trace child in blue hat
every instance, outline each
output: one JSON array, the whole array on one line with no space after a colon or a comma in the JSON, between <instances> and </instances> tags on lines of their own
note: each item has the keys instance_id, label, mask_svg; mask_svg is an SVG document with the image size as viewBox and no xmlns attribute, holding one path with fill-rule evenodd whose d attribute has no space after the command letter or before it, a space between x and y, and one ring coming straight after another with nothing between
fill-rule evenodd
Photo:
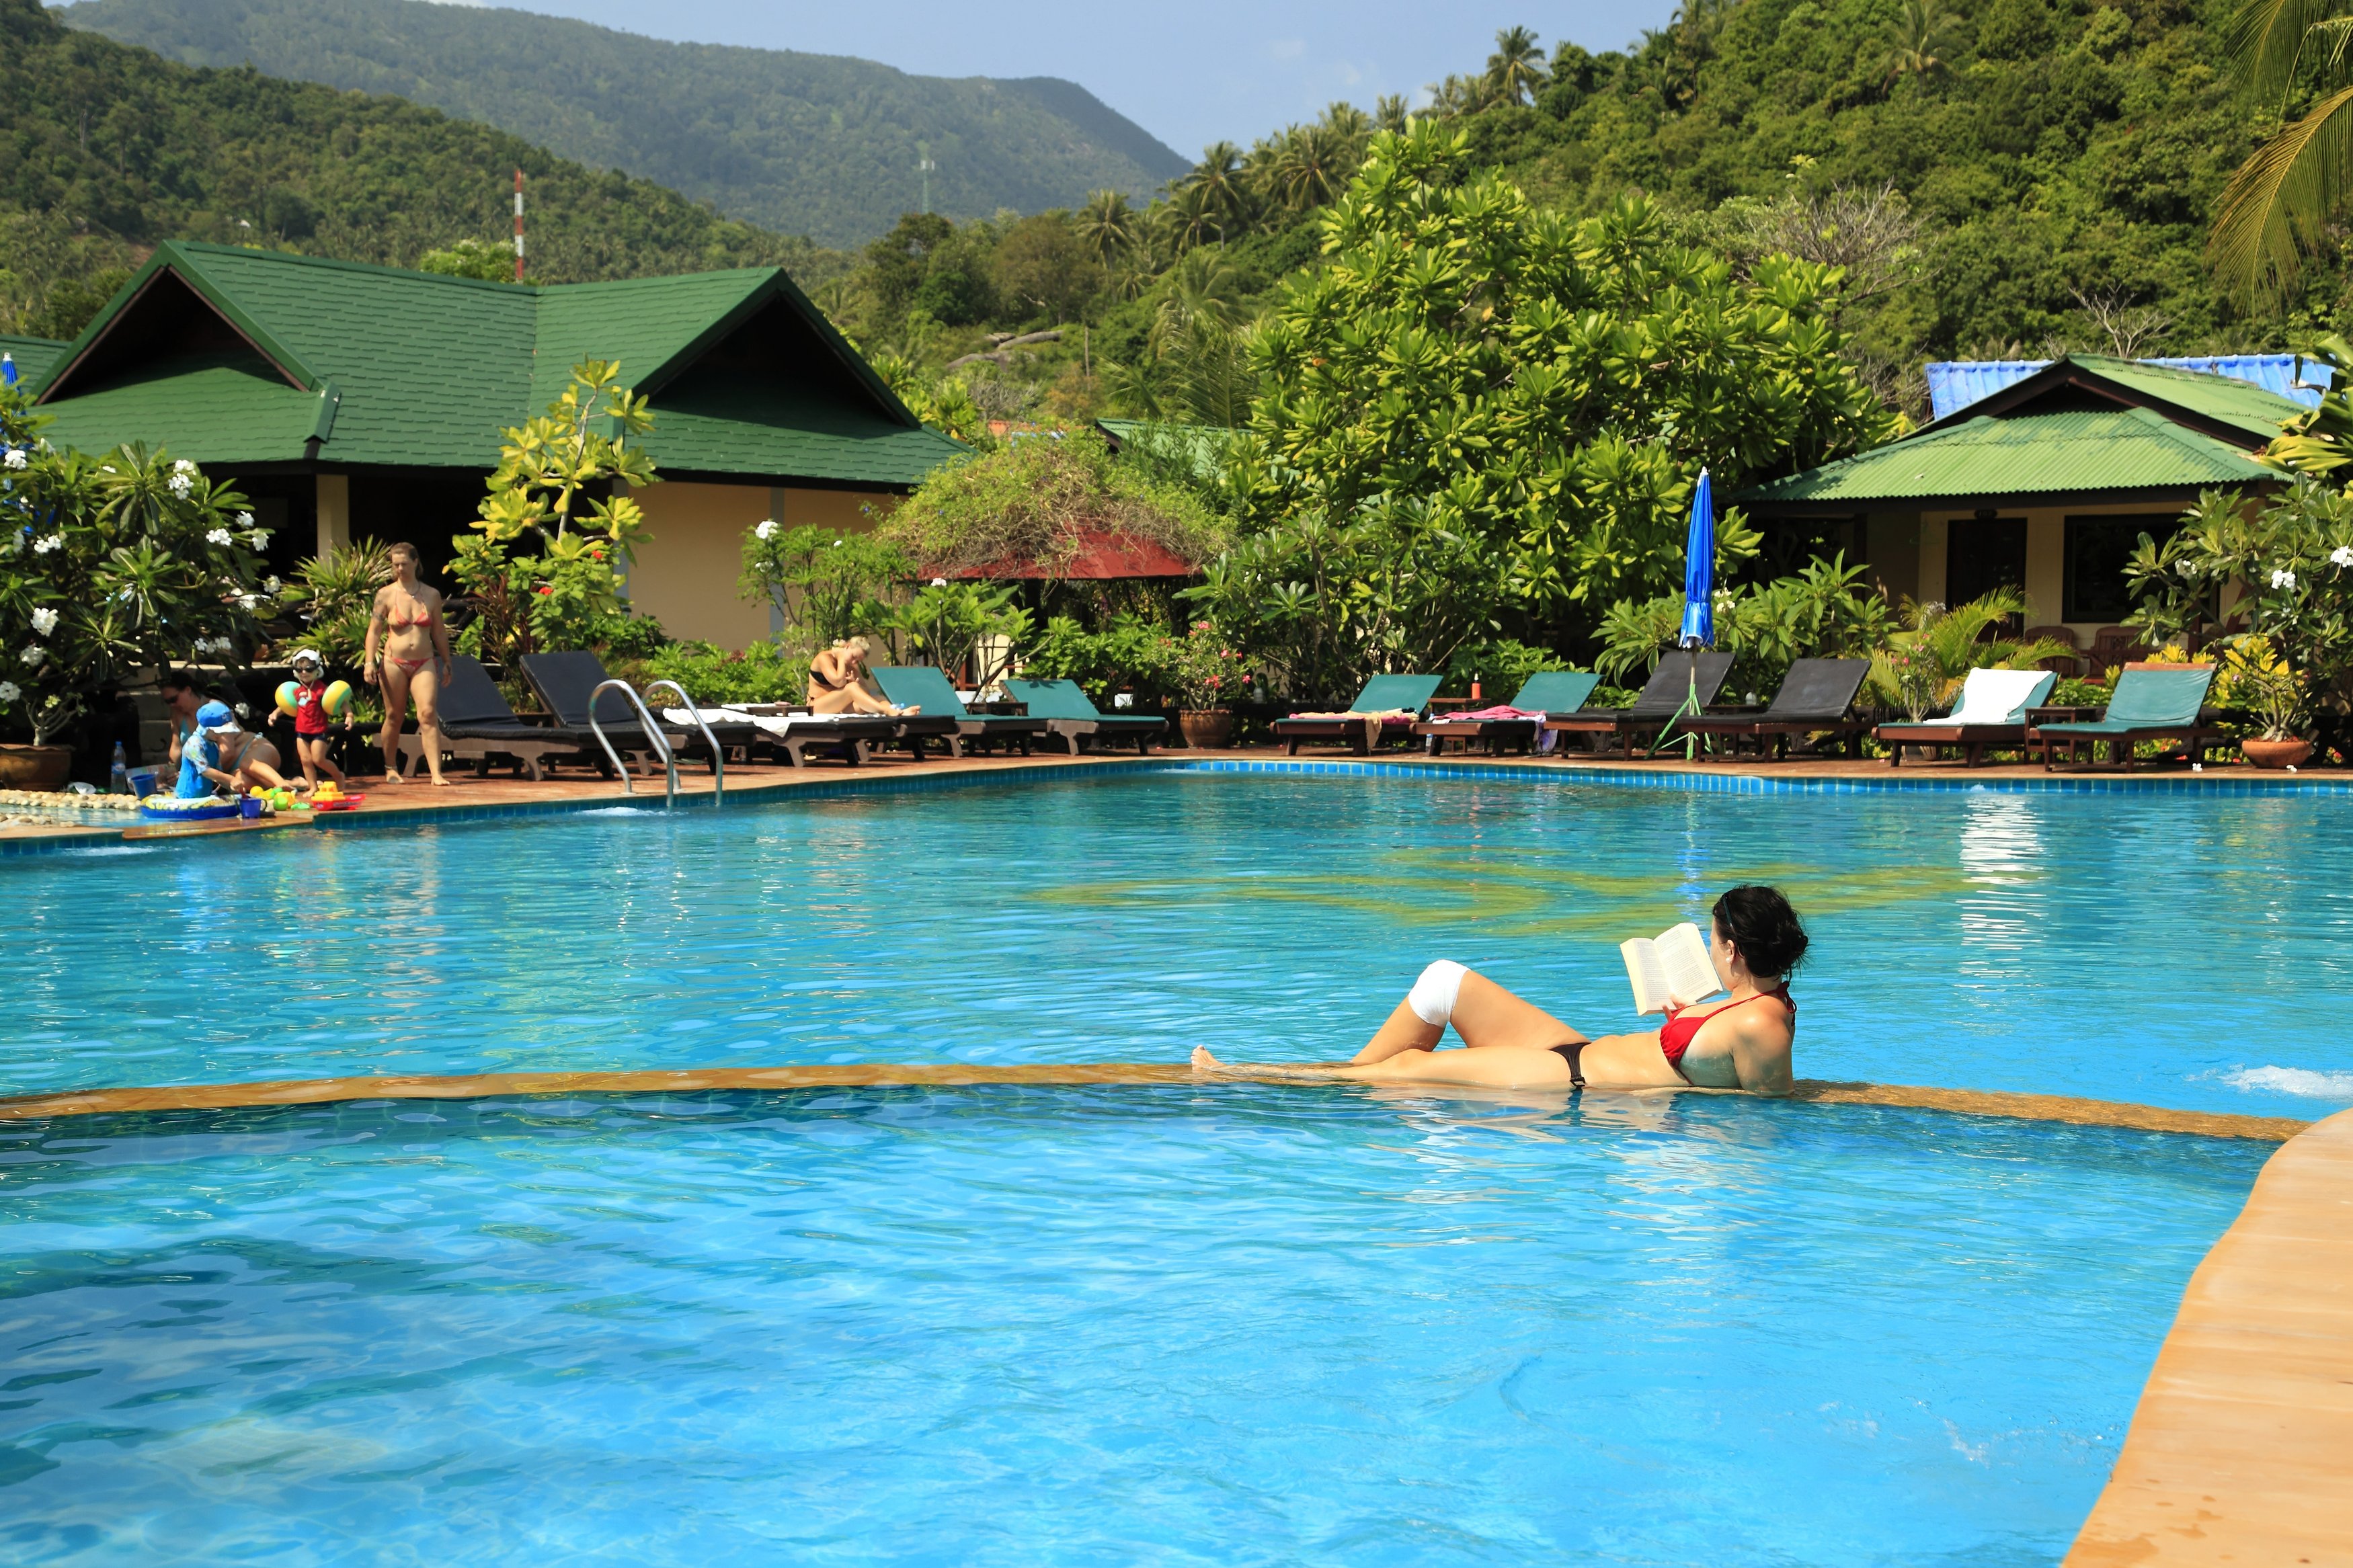
<instances>
[{"instance_id":1,"label":"child in blue hat","mask_svg":"<svg viewBox=\"0 0 2353 1568\"><path fill-rule=\"evenodd\" d=\"M215 795L216 785L235 789L235 776L221 768L220 737L242 732L228 705L216 700L205 703L195 714L195 728L182 747L179 775L175 797L189 800Z\"/></svg>"}]
</instances>

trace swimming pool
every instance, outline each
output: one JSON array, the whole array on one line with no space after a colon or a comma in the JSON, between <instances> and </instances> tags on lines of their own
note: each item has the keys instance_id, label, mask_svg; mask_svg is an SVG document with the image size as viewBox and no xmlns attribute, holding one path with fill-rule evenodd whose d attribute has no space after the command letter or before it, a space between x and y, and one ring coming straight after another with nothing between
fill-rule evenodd
<instances>
[{"instance_id":1,"label":"swimming pool","mask_svg":"<svg viewBox=\"0 0 2353 1568\"><path fill-rule=\"evenodd\" d=\"M1452 1097L1230 1084L361 1104L0 1123L0 1543L29 1562L666 1561L2051 1563L2095 1497L2184 1281L2241 1204L2267 1145L1905 1111L1669 1097ZM2316 1117L2353 1100L2341 1056L2353 851L2337 800L2002 794L1712 795L1569 784L1161 773L789 803L72 852L0 866L15 923L0 1091L366 1074L932 1061L1333 1058L1353 1051L1429 956L1468 961L1594 1029L1630 1026L1616 941L1694 915L1731 879L1782 882L1813 927L1818 964L1800 983L1799 1073Z\"/></svg>"},{"instance_id":2,"label":"swimming pool","mask_svg":"<svg viewBox=\"0 0 2353 1568\"><path fill-rule=\"evenodd\" d=\"M2339 798L1967 793L1713 795L1594 784L1166 773L669 814L633 812L380 833L263 835L228 844L118 847L3 864L16 1029L0 1047L0 1092L343 1075L895 1061L1182 1060L1197 1043L1235 1058L1329 1058L1354 1051L1430 956L1457 957L1531 994L1591 1033L1633 1026L1617 942L1694 915L1730 880L1785 884L1817 936L1813 971L1799 981L1801 1076L2083 1095L2198 1110L2314 1117L2353 1104L2344 1022L2353 993L2353 803Z\"/></svg>"},{"instance_id":3,"label":"swimming pool","mask_svg":"<svg viewBox=\"0 0 2353 1568\"><path fill-rule=\"evenodd\" d=\"M1862 1108L1594 1097L1572 1110L1245 1084L1196 1089L913 1090L662 1100L368 1104L0 1126L11 1221L0 1234L0 1542L22 1563L877 1563L2019 1564L2055 1561L2099 1489L2182 1281L2241 1202L2266 1145Z\"/></svg>"}]
</instances>

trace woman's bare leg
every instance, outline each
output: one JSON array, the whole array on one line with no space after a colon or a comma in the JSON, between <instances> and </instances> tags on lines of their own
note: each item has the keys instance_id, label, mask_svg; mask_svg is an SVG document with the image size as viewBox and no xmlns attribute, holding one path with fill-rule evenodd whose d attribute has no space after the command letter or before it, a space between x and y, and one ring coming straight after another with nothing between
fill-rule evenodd
<instances>
[{"instance_id":1,"label":"woman's bare leg","mask_svg":"<svg viewBox=\"0 0 2353 1568\"><path fill-rule=\"evenodd\" d=\"M1472 971L1465 971L1455 995L1450 1020L1467 1047L1514 1046L1547 1051L1556 1045L1584 1041L1586 1037L1542 1009ZM1402 1002L1351 1064L1365 1067L1383 1062L1407 1050L1433 1050L1442 1039L1446 1025L1429 1023L1416 1012L1410 999Z\"/></svg>"},{"instance_id":2,"label":"woman's bare leg","mask_svg":"<svg viewBox=\"0 0 2353 1568\"><path fill-rule=\"evenodd\" d=\"M447 786L442 771L443 740L438 721L438 703L439 675L437 662L429 658L426 664L408 678L408 690L416 705L421 750L427 763L432 784L437 786Z\"/></svg>"},{"instance_id":3,"label":"woman's bare leg","mask_svg":"<svg viewBox=\"0 0 2353 1568\"><path fill-rule=\"evenodd\" d=\"M406 784L399 763L399 742L402 722L407 708L410 674L390 658L385 658L379 668L378 689L384 704L384 719L378 740L385 763L387 784Z\"/></svg>"}]
</instances>

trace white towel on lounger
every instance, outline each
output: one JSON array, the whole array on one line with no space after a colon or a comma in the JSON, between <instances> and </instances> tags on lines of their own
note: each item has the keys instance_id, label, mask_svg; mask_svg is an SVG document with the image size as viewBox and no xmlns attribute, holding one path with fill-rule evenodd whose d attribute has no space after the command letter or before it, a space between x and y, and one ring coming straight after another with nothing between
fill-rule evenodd
<instances>
[{"instance_id":1,"label":"white towel on lounger","mask_svg":"<svg viewBox=\"0 0 2353 1568\"><path fill-rule=\"evenodd\" d=\"M1960 698L1950 713L1937 722L1954 724L2013 725L2024 722L2025 710L2046 696L2056 677L2051 672L2038 669L2021 670L1973 668L1967 677Z\"/></svg>"}]
</instances>

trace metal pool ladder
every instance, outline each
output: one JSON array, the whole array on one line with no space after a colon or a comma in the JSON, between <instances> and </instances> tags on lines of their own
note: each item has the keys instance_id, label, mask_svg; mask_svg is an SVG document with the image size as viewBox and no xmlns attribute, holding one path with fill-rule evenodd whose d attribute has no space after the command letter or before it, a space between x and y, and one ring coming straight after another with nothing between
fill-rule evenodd
<instances>
[{"instance_id":1,"label":"metal pool ladder","mask_svg":"<svg viewBox=\"0 0 2353 1568\"><path fill-rule=\"evenodd\" d=\"M702 714L698 705L677 681L666 678L651 682L645 689L646 697L650 698L660 689L667 688L676 693L681 704L703 736L712 761L714 778L714 810L723 807L724 784L724 753ZM676 773L674 764L670 771L670 786L674 798Z\"/></svg>"},{"instance_id":2,"label":"metal pool ladder","mask_svg":"<svg viewBox=\"0 0 2353 1568\"><path fill-rule=\"evenodd\" d=\"M678 785L675 754L636 689L624 680L607 678L594 689L587 707L590 724L624 784L625 794L635 794L631 772L603 729L596 712L601 697L607 689L618 689L634 709L652 750L661 760L666 769L666 806L674 809Z\"/></svg>"}]
</instances>

